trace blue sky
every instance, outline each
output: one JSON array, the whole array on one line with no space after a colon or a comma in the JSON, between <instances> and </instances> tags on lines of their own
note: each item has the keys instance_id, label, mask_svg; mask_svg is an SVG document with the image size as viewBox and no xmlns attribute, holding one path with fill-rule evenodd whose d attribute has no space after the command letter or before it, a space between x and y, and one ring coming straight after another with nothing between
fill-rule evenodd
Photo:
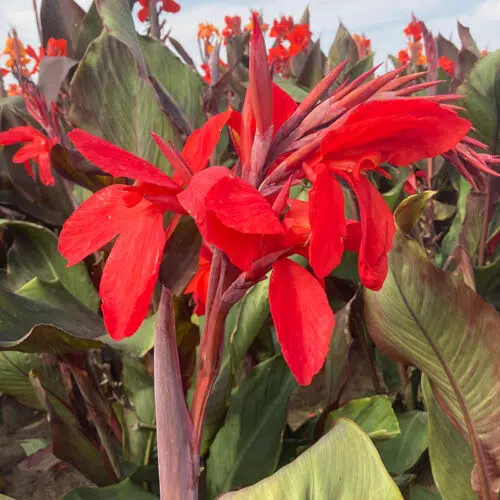
<instances>
[{"instance_id":1,"label":"blue sky","mask_svg":"<svg viewBox=\"0 0 500 500\"><path fill-rule=\"evenodd\" d=\"M382 62L388 53L395 53L406 44L402 30L409 20L412 11L420 18L424 20L434 34L440 32L447 37L451 36L453 41L458 42L456 23L457 19L469 27L480 48L495 49L500 47L500 0L316 0L268 0L264 1L218 0L177 0L182 6L181 12L168 18L168 22L172 27L172 36L178 39L193 56L197 58L196 34L198 22L211 22L223 27L224 14L232 15L237 14L247 18L250 9L261 9L267 23L280 14L293 15L297 20L308 3L311 14L311 29L315 38L320 36L323 49L327 51L340 20L345 24L352 33L363 33L372 40L372 48L376 53L377 62ZM16 27L22 40L27 43L37 46L38 42L32 8L32 0L0 0L0 44L2 44L11 25ZM90 0L76 0L85 8L90 4Z\"/></svg>"}]
</instances>

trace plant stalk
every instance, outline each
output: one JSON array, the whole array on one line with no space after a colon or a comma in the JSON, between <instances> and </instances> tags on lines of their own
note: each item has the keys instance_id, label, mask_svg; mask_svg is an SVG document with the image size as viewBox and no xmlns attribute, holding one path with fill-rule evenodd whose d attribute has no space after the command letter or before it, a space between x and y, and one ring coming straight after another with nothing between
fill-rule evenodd
<instances>
[{"instance_id":1,"label":"plant stalk","mask_svg":"<svg viewBox=\"0 0 500 500\"><path fill-rule=\"evenodd\" d=\"M222 300L223 293L227 288L227 262L220 252L216 250L213 257L207 301L207 315L200 344L196 381L191 407L191 415L194 427L193 446L197 456L199 452L206 406L213 386L220 369L222 351L224 340L224 332L225 322L230 306Z\"/></svg>"},{"instance_id":2,"label":"plant stalk","mask_svg":"<svg viewBox=\"0 0 500 500\"><path fill-rule=\"evenodd\" d=\"M175 316L172 292L163 286L160 300L155 335L154 362L154 380L158 453L158 461L160 485L160 496L162 500L196 500L198 495L197 486L199 463L198 457L192 448L193 436L193 426L186 405L182 387L182 382L176 341Z\"/></svg>"},{"instance_id":3,"label":"plant stalk","mask_svg":"<svg viewBox=\"0 0 500 500\"><path fill-rule=\"evenodd\" d=\"M160 39L161 33L158 16L157 4L157 0L149 0L149 10L150 32L151 36L157 39Z\"/></svg>"}]
</instances>

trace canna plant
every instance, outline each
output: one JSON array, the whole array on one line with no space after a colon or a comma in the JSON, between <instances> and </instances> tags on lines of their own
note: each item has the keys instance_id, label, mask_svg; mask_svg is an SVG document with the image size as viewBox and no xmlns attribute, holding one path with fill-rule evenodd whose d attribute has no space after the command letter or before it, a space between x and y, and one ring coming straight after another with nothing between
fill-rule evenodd
<instances>
[{"instance_id":1,"label":"canna plant","mask_svg":"<svg viewBox=\"0 0 500 500\"><path fill-rule=\"evenodd\" d=\"M447 498L495 498L498 492L496 348L494 336L498 328L496 277L496 144L485 99L496 99L496 87L486 78L497 56L486 56L471 72L462 96L455 93L454 75L445 91L432 72L457 73L423 24L414 18L405 31L412 45L394 70L376 76L370 42L341 26L328 57L311 38L308 10L298 24L287 16L274 21L268 32L275 45L267 52L261 15L253 11L250 24L242 29L240 18L227 17L222 42L214 25L199 25L205 86L180 43L166 36L184 63L160 42L159 12L178 12L176 2L139 2L139 20L149 24L149 36L137 36L128 1L97 0L86 15L71 5L81 30L55 42L65 28L47 18L47 2L40 8L43 37L54 31L45 51L24 50L15 33L9 43L7 72L18 78L23 99L5 97L1 139L6 191L18 194L5 199L5 271L0 292L0 313L7 327L1 337L0 389L48 413L54 442L47 452L79 469L100 488L75 490L64 498L218 498L402 498L402 493ZM299 427L287 423L287 406L292 394L324 392L319 412L309 411ZM369 366L370 387L352 396L350 388L361 366ZM61 77L47 84L47 63L59 69ZM227 69L218 56L223 42L229 51ZM48 199L23 188L35 185L47 190ZM40 65L38 86L29 79ZM431 485L421 480L431 470ZM316 387L324 377L326 389Z\"/></svg>"}]
</instances>

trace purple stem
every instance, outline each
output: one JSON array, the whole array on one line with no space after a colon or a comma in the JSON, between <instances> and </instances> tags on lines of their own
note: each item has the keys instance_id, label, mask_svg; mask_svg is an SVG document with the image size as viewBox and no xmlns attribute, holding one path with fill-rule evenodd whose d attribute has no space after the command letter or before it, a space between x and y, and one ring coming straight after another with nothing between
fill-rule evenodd
<instances>
[{"instance_id":1,"label":"purple stem","mask_svg":"<svg viewBox=\"0 0 500 500\"><path fill-rule=\"evenodd\" d=\"M160 300L155 337L154 360L154 379L157 431L158 460L161 500L196 500L198 495L197 489L199 466L198 459L192 447L193 437L193 425L185 403L176 342L175 315L172 294L167 288L163 287Z\"/></svg>"}]
</instances>

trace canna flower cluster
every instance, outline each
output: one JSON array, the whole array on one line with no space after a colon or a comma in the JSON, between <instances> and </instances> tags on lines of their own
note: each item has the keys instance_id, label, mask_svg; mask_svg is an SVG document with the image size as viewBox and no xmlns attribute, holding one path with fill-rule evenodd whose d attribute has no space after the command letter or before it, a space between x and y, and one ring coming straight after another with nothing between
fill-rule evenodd
<instances>
[{"instance_id":1,"label":"canna flower cluster","mask_svg":"<svg viewBox=\"0 0 500 500\"><path fill-rule=\"evenodd\" d=\"M68 135L76 148L87 159L115 178L128 177L135 180L134 185L114 184L99 191L82 204L65 223L59 239L59 250L72 266L117 237L104 269L100 287L104 320L110 335L118 340L134 334L147 314L165 245L182 215L194 218L204 243L200 258L200 269L185 291L194 294L198 314L208 314L216 301L231 306L252 286L270 273L269 294L271 313L286 362L300 384L309 384L325 361L335 320L324 289L324 279L338 266L345 251L357 252L360 280L366 288L380 289L388 272L388 255L395 231L392 213L370 178L375 174L388 176L382 165L407 166L421 159L443 154L456 155L465 171L477 169L488 171L486 156L473 156L467 134L472 124L458 115L453 107L444 103L455 96L410 97L420 86L414 83L419 74L403 75L405 66L371 79L373 69L332 92L326 100L320 101L343 71L346 62L333 69L299 105L274 82L258 17L254 12L250 46L249 84L241 113L230 108L210 119L189 137L181 153L153 133L154 140L173 168L173 177L167 176L152 164L77 128ZM207 165L224 126L228 127L238 159L233 168ZM292 185L310 184L307 201L290 198ZM351 219L345 215L345 197L354 195L358 213ZM227 270L218 286L209 288L209 279L221 272L221 261ZM298 254L308 259L307 269L290 258ZM283 19L273 25L274 34L285 28Z\"/></svg>"},{"instance_id":2,"label":"canna flower cluster","mask_svg":"<svg viewBox=\"0 0 500 500\"><path fill-rule=\"evenodd\" d=\"M455 71L455 63L451 60L445 56L441 56L439 59L438 63L440 68L452 78L454 77Z\"/></svg>"},{"instance_id":3,"label":"canna flower cluster","mask_svg":"<svg viewBox=\"0 0 500 500\"><path fill-rule=\"evenodd\" d=\"M45 57L67 56L67 41L63 39L50 38L47 43L47 48L40 47L38 53L29 45L25 48L21 41L15 36L10 36L7 40L5 48L2 54L8 57L5 63L6 68L1 69L3 77L10 72L21 74L25 77L30 77L38 72L41 60ZM33 64L30 70L27 66Z\"/></svg>"},{"instance_id":4,"label":"canna flower cluster","mask_svg":"<svg viewBox=\"0 0 500 500\"><path fill-rule=\"evenodd\" d=\"M422 26L420 20L419 22L414 16L413 19L405 28L403 32L407 38L407 49L400 50L398 54L398 58L401 64L404 65L410 61L416 65L423 66L427 65L427 57L424 55L422 39Z\"/></svg>"},{"instance_id":5,"label":"canna flower cluster","mask_svg":"<svg viewBox=\"0 0 500 500\"><path fill-rule=\"evenodd\" d=\"M308 24L294 24L293 19L289 17L282 16L279 20L274 19L269 35L272 38L276 39L274 46L270 48L268 54L269 62L274 63L275 72L288 76L290 62L291 58L295 56L307 48L311 39L311 33Z\"/></svg>"}]
</instances>

